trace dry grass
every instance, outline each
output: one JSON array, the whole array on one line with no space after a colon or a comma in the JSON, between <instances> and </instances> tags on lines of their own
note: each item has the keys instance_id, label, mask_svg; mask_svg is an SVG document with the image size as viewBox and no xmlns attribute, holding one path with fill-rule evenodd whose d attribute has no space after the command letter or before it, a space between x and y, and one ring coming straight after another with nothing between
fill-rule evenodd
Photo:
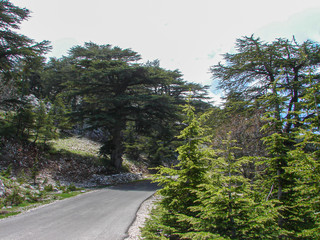
<instances>
[{"instance_id":1,"label":"dry grass","mask_svg":"<svg viewBox=\"0 0 320 240\"><path fill-rule=\"evenodd\" d=\"M58 151L65 151L84 156L99 157L99 150L101 146L101 144L85 138L81 137L69 137L69 138L53 140L49 142L51 143L53 148Z\"/></svg>"}]
</instances>

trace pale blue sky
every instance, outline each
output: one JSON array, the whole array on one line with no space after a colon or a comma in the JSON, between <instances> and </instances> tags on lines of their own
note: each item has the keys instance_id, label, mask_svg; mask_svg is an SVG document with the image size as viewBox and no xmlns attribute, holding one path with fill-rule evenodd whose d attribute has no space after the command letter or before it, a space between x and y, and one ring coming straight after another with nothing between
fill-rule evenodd
<instances>
[{"instance_id":1,"label":"pale blue sky","mask_svg":"<svg viewBox=\"0 0 320 240\"><path fill-rule=\"evenodd\" d=\"M27 8L32 11L31 18L22 24L21 32L29 37L38 41L47 40L52 41L53 51L49 56L59 57L67 54L67 50L74 45L81 45L85 42L91 41L100 44L110 44L124 48L130 48L142 55L143 61L159 59L162 67L173 70L178 69L183 73L186 80L208 85L212 84L209 67L221 61L221 54L232 51L236 39L242 36L254 34L267 42L279 37L292 38L293 34L299 42L309 39L320 42L320 0L270 0L266 1L252 0L115 0L10 0L16 5Z\"/></svg>"}]
</instances>

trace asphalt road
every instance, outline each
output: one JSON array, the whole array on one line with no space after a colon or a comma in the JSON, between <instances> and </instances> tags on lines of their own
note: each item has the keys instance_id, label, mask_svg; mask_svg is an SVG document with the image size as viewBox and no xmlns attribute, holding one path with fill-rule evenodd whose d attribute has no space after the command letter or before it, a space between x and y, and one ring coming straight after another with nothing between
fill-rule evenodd
<instances>
[{"instance_id":1,"label":"asphalt road","mask_svg":"<svg viewBox=\"0 0 320 240\"><path fill-rule=\"evenodd\" d=\"M0 221L0 239L3 240L98 240L120 240L125 238L127 230L134 220L138 209L142 202L153 194L157 186L146 181L127 184L110 187L87 193L71 198L56 202L20 215L5 219Z\"/></svg>"}]
</instances>

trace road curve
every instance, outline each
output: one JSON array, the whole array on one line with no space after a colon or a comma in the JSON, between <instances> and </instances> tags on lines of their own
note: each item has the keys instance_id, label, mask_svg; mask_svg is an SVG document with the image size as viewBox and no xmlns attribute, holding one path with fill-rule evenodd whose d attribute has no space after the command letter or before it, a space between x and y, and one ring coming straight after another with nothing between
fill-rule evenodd
<instances>
[{"instance_id":1,"label":"road curve","mask_svg":"<svg viewBox=\"0 0 320 240\"><path fill-rule=\"evenodd\" d=\"M122 185L114 186L91 192L53 203L26 213L9 218L0 221L0 239L3 240L120 240L125 238L127 230L135 218L136 213L142 202L153 194L157 189L156 185L152 184L148 181L141 181Z\"/></svg>"}]
</instances>

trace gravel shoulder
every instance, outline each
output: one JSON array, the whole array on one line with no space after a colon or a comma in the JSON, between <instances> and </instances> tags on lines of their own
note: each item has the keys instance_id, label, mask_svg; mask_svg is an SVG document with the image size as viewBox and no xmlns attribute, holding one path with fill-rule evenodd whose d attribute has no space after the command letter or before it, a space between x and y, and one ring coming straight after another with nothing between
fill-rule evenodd
<instances>
[{"instance_id":1,"label":"gravel shoulder","mask_svg":"<svg viewBox=\"0 0 320 240\"><path fill-rule=\"evenodd\" d=\"M153 195L142 203L136 215L136 217L133 223L128 230L128 237L127 237L123 240L138 240L142 239L141 236L141 229L144 225L157 201L159 201L160 197L157 195L155 194Z\"/></svg>"}]
</instances>

